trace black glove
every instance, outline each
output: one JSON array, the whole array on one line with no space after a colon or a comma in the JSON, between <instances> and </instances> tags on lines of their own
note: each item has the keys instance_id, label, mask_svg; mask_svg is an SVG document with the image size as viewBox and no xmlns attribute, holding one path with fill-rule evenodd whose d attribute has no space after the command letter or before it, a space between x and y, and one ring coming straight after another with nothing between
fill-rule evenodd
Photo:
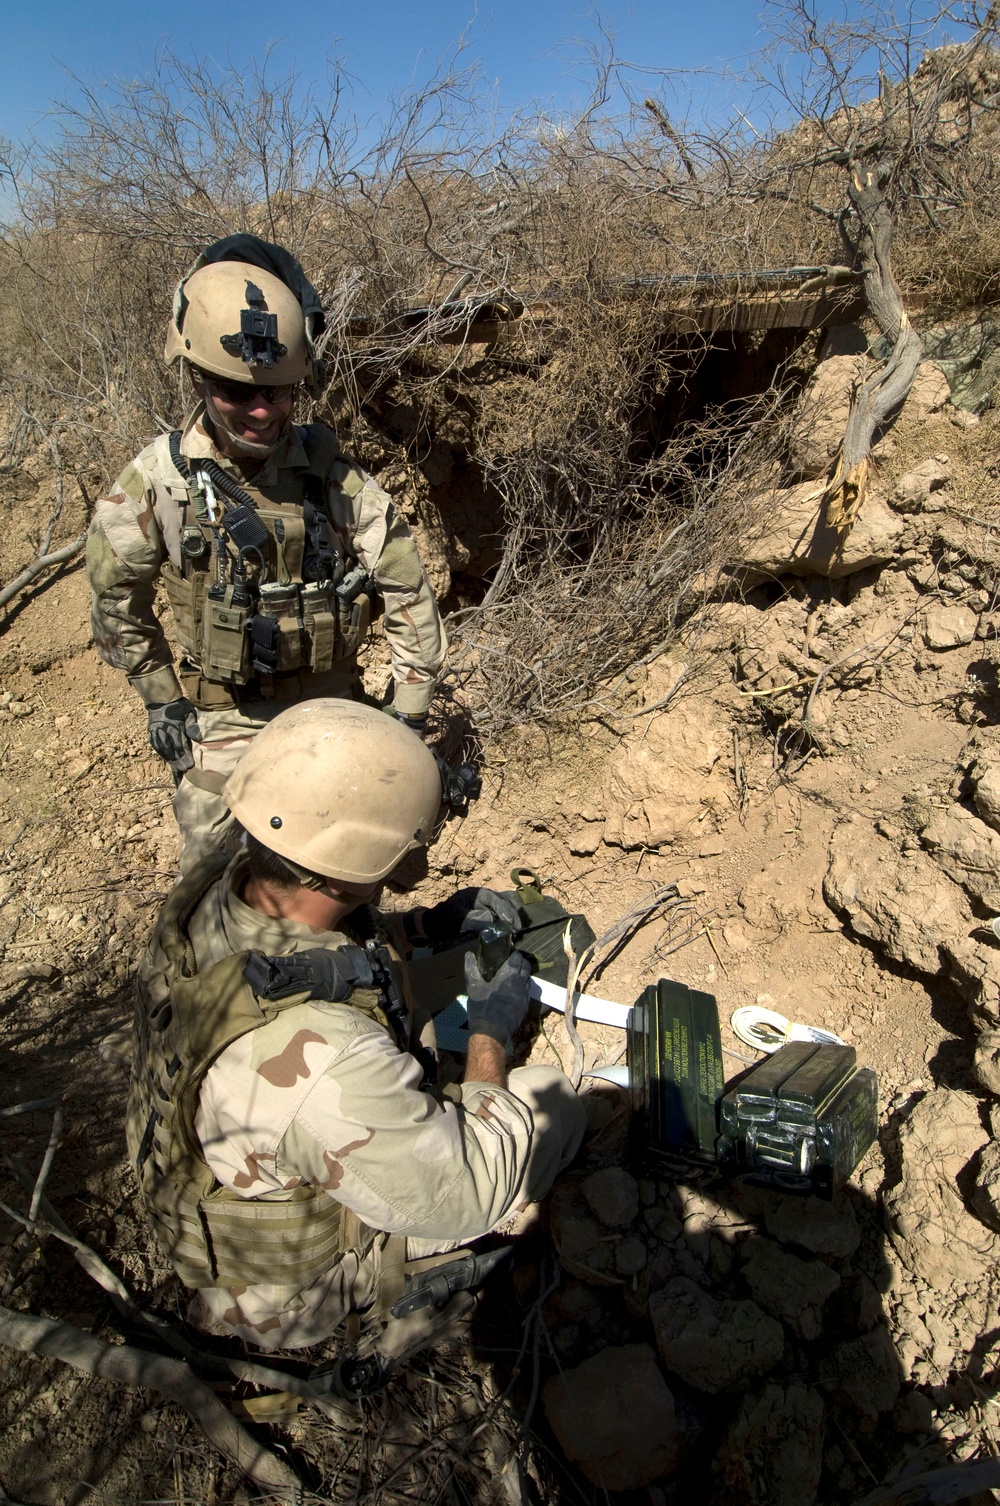
<instances>
[{"instance_id":1,"label":"black glove","mask_svg":"<svg viewBox=\"0 0 1000 1506\"><path fill-rule=\"evenodd\" d=\"M530 1002L529 987L531 975L531 963L525 955L514 950L490 980L484 980L474 954L470 951L465 958L465 975L468 1000L468 1024L470 1034L487 1035L506 1048L510 1047L513 1034L527 1015Z\"/></svg>"},{"instance_id":2,"label":"black glove","mask_svg":"<svg viewBox=\"0 0 1000 1506\"><path fill-rule=\"evenodd\" d=\"M171 768L177 778L194 765L191 749L192 741L201 741L196 708L188 699L182 697L168 703L147 706L149 741L153 749Z\"/></svg>"},{"instance_id":3,"label":"black glove","mask_svg":"<svg viewBox=\"0 0 1000 1506\"><path fill-rule=\"evenodd\" d=\"M492 926L513 934L521 928L520 916L516 906L510 899L489 889L469 887L458 892L446 900L426 910L419 917L419 923L428 941L436 945L455 939L460 935L475 935Z\"/></svg>"},{"instance_id":4,"label":"black glove","mask_svg":"<svg viewBox=\"0 0 1000 1506\"><path fill-rule=\"evenodd\" d=\"M346 1001L356 987L372 987L374 977L371 962L363 948L350 944L337 948L318 947L283 956L268 956L258 953L249 953L243 976L258 997L270 1000L279 1000L304 992L308 998L333 1002Z\"/></svg>"}]
</instances>

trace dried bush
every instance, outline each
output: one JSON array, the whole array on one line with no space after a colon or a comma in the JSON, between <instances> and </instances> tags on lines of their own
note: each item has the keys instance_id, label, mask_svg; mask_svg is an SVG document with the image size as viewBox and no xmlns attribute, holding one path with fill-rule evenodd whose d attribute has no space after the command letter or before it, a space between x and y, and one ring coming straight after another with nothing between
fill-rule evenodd
<instances>
[{"instance_id":1,"label":"dried bush","mask_svg":"<svg viewBox=\"0 0 1000 1506\"><path fill-rule=\"evenodd\" d=\"M334 375L329 403L360 455L413 499L431 452L474 469L478 487L480 589L463 582L454 661L483 724L498 733L512 721L605 705L608 681L672 634L721 566L738 556L754 474L772 465L788 375L775 377L768 400L706 409L693 391L709 341L670 335L685 308L730 303L778 284L803 289L859 279L893 355L863 383L828 498L847 527L861 499L871 428L897 403L919 355L889 251L909 282L944 304L991 291L997 258L988 228L996 166L994 13L977 4L864 5L851 23L819 29L804 0L769 6L777 50L733 90L734 111L697 131L675 121L665 104L674 82L621 62L606 36L594 47L594 97L578 119L558 129L527 115L499 125L460 46L435 76L391 102L379 140L364 144L332 65L329 92L313 98L264 62L239 80L163 55L149 80L81 93L62 113L60 139L16 169L20 212L0 241L0 312L15 337L2 382L13 413L27 409L59 429L65 454L108 478L140 444L181 417L185 392L159 360L166 298L175 279L207 240L243 229L283 242L300 256L332 312L327 352ZM472 347L467 335L486 303L497 317L524 312L508 337ZM920 51L949 25L961 40L920 62Z\"/></svg>"}]
</instances>

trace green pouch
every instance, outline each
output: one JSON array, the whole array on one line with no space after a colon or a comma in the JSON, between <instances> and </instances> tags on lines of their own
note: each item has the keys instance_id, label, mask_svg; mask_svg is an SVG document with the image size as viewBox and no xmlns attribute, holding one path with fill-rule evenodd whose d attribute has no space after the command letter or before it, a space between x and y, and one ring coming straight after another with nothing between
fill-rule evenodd
<instances>
[{"instance_id":1,"label":"green pouch","mask_svg":"<svg viewBox=\"0 0 1000 1506\"><path fill-rule=\"evenodd\" d=\"M511 870L511 881L516 887L506 895L516 904L523 925L515 943L517 948L531 958L534 973L549 981L566 987L569 965L564 946L564 938L568 924L570 945L577 959L595 941L595 933L583 914L572 914L554 897L543 894L537 874L527 867L517 867Z\"/></svg>"},{"instance_id":2,"label":"green pouch","mask_svg":"<svg viewBox=\"0 0 1000 1506\"><path fill-rule=\"evenodd\" d=\"M514 868L510 875L516 889L504 892L517 906L522 928L511 940L511 947L520 950L532 960L532 972L547 980L565 987L568 981L568 961L563 946L563 936L569 923L571 944L577 957L596 938L584 915L571 915L559 901L543 894L536 874L528 868ZM415 955L406 965L413 997L432 1015L437 1014L465 991L464 958L467 951L478 950L478 943L471 939L468 943L423 956Z\"/></svg>"}]
</instances>

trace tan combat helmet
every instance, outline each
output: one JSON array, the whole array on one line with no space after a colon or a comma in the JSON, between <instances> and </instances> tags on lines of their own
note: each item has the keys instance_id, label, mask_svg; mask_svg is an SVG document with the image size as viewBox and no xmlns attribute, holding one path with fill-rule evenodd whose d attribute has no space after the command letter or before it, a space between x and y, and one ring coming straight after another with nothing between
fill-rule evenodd
<instances>
[{"instance_id":1,"label":"tan combat helmet","mask_svg":"<svg viewBox=\"0 0 1000 1506\"><path fill-rule=\"evenodd\" d=\"M293 292L280 279L264 269L241 261L223 261L198 267L177 285L163 356L169 366L183 357L200 369L225 379L256 385L316 384L318 367L310 347L301 305Z\"/></svg>"},{"instance_id":2,"label":"tan combat helmet","mask_svg":"<svg viewBox=\"0 0 1000 1506\"><path fill-rule=\"evenodd\" d=\"M407 852L430 841L442 799L441 778L433 755L417 735L396 718L368 706L346 700L326 699L304 702L285 711L262 729L225 784L224 799L244 828L266 846L308 872L366 886L388 875Z\"/></svg>"}]
</instances>

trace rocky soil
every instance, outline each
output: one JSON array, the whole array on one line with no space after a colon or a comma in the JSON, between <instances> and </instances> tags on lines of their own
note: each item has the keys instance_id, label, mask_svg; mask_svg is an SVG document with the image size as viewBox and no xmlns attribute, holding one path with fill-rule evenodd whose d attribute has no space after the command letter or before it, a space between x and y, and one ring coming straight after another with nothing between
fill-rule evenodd
<instances>
[{"instance_id":1,"label":"rocky soil","mask_svg":"<svg viewBox=\"0 0 1000 1506\"><path fill-rule=\"evenodd\" d=\"M749 544L743 573L665 657L634 670L631 715L586 723L573 738L527 727L489 754L482 798L465 819L452 819L410 890L421 901L471 881L507 888L511 867L526 865L600 933L659 894L651 919L600 958L588 990L628 1003L660 975L711 991L719 1001L728 1068L739 1073L754 1054L727 1029L732 1010L755 1001L840 1034L880 1076L880 1138L834 1205L714 1186L687 1188L645 1178L627 1163L624 1102L607 1084L589 1088L586 1153L552 1198L550 1240L528 1253L514 1283L533 1344L506 1404L531 1412L545 1468L490 1470L453 1499L669 1502L691 1499L793 1506L858 1501L882 1482L998 1452L997 1306L1000 1295L1000 943L988 923L1000 910L1000 606L995 412L978 420L950 406L942 372L927 362L900 419L879 446L874 487L846 542L818 523L818 476L826 469L853 358L836 356L819 367L765 535ZM128 1018L130 966L176 867L169 777L147 748L140 705L89 646L83 573L77 565L7 609L0 700L0 1108L63 1093L66 1118L47 1193L75 1234L95 1246L145 1301L178 1314L184 1305L138 1221L122 1146L123 1076L97 1056L97 1041ZM182 1413L152 1396L5 1351L0 1486L28 1502L237 1499L232 1475L217 1471ZM107 1302L65 1252L48 1239L26 1258L10 1303L113 1335ZM15 1159L37 1170L49 1138L52 1110L0 1119L3 1201L24 1211L29 1199L10 1170ZM27 558L31 509L44 510L47 481L40 462L3 496L2 578ZM356 1471L342 1497L312 1428L271 1432L316 1460L332 1499L362 1499ZM422 1414L437 1394L433 1362L392 1393L400 1408ZM585 1027L588 1066L620 1060L625 1042L613 1028ZM564 1024L551 1015L533 1053L570 1060ZM0 1269L13 1258L18 1226L3 1219ZM376 643L370 678L383 672Z\"/></svg>"}]
</instances>

